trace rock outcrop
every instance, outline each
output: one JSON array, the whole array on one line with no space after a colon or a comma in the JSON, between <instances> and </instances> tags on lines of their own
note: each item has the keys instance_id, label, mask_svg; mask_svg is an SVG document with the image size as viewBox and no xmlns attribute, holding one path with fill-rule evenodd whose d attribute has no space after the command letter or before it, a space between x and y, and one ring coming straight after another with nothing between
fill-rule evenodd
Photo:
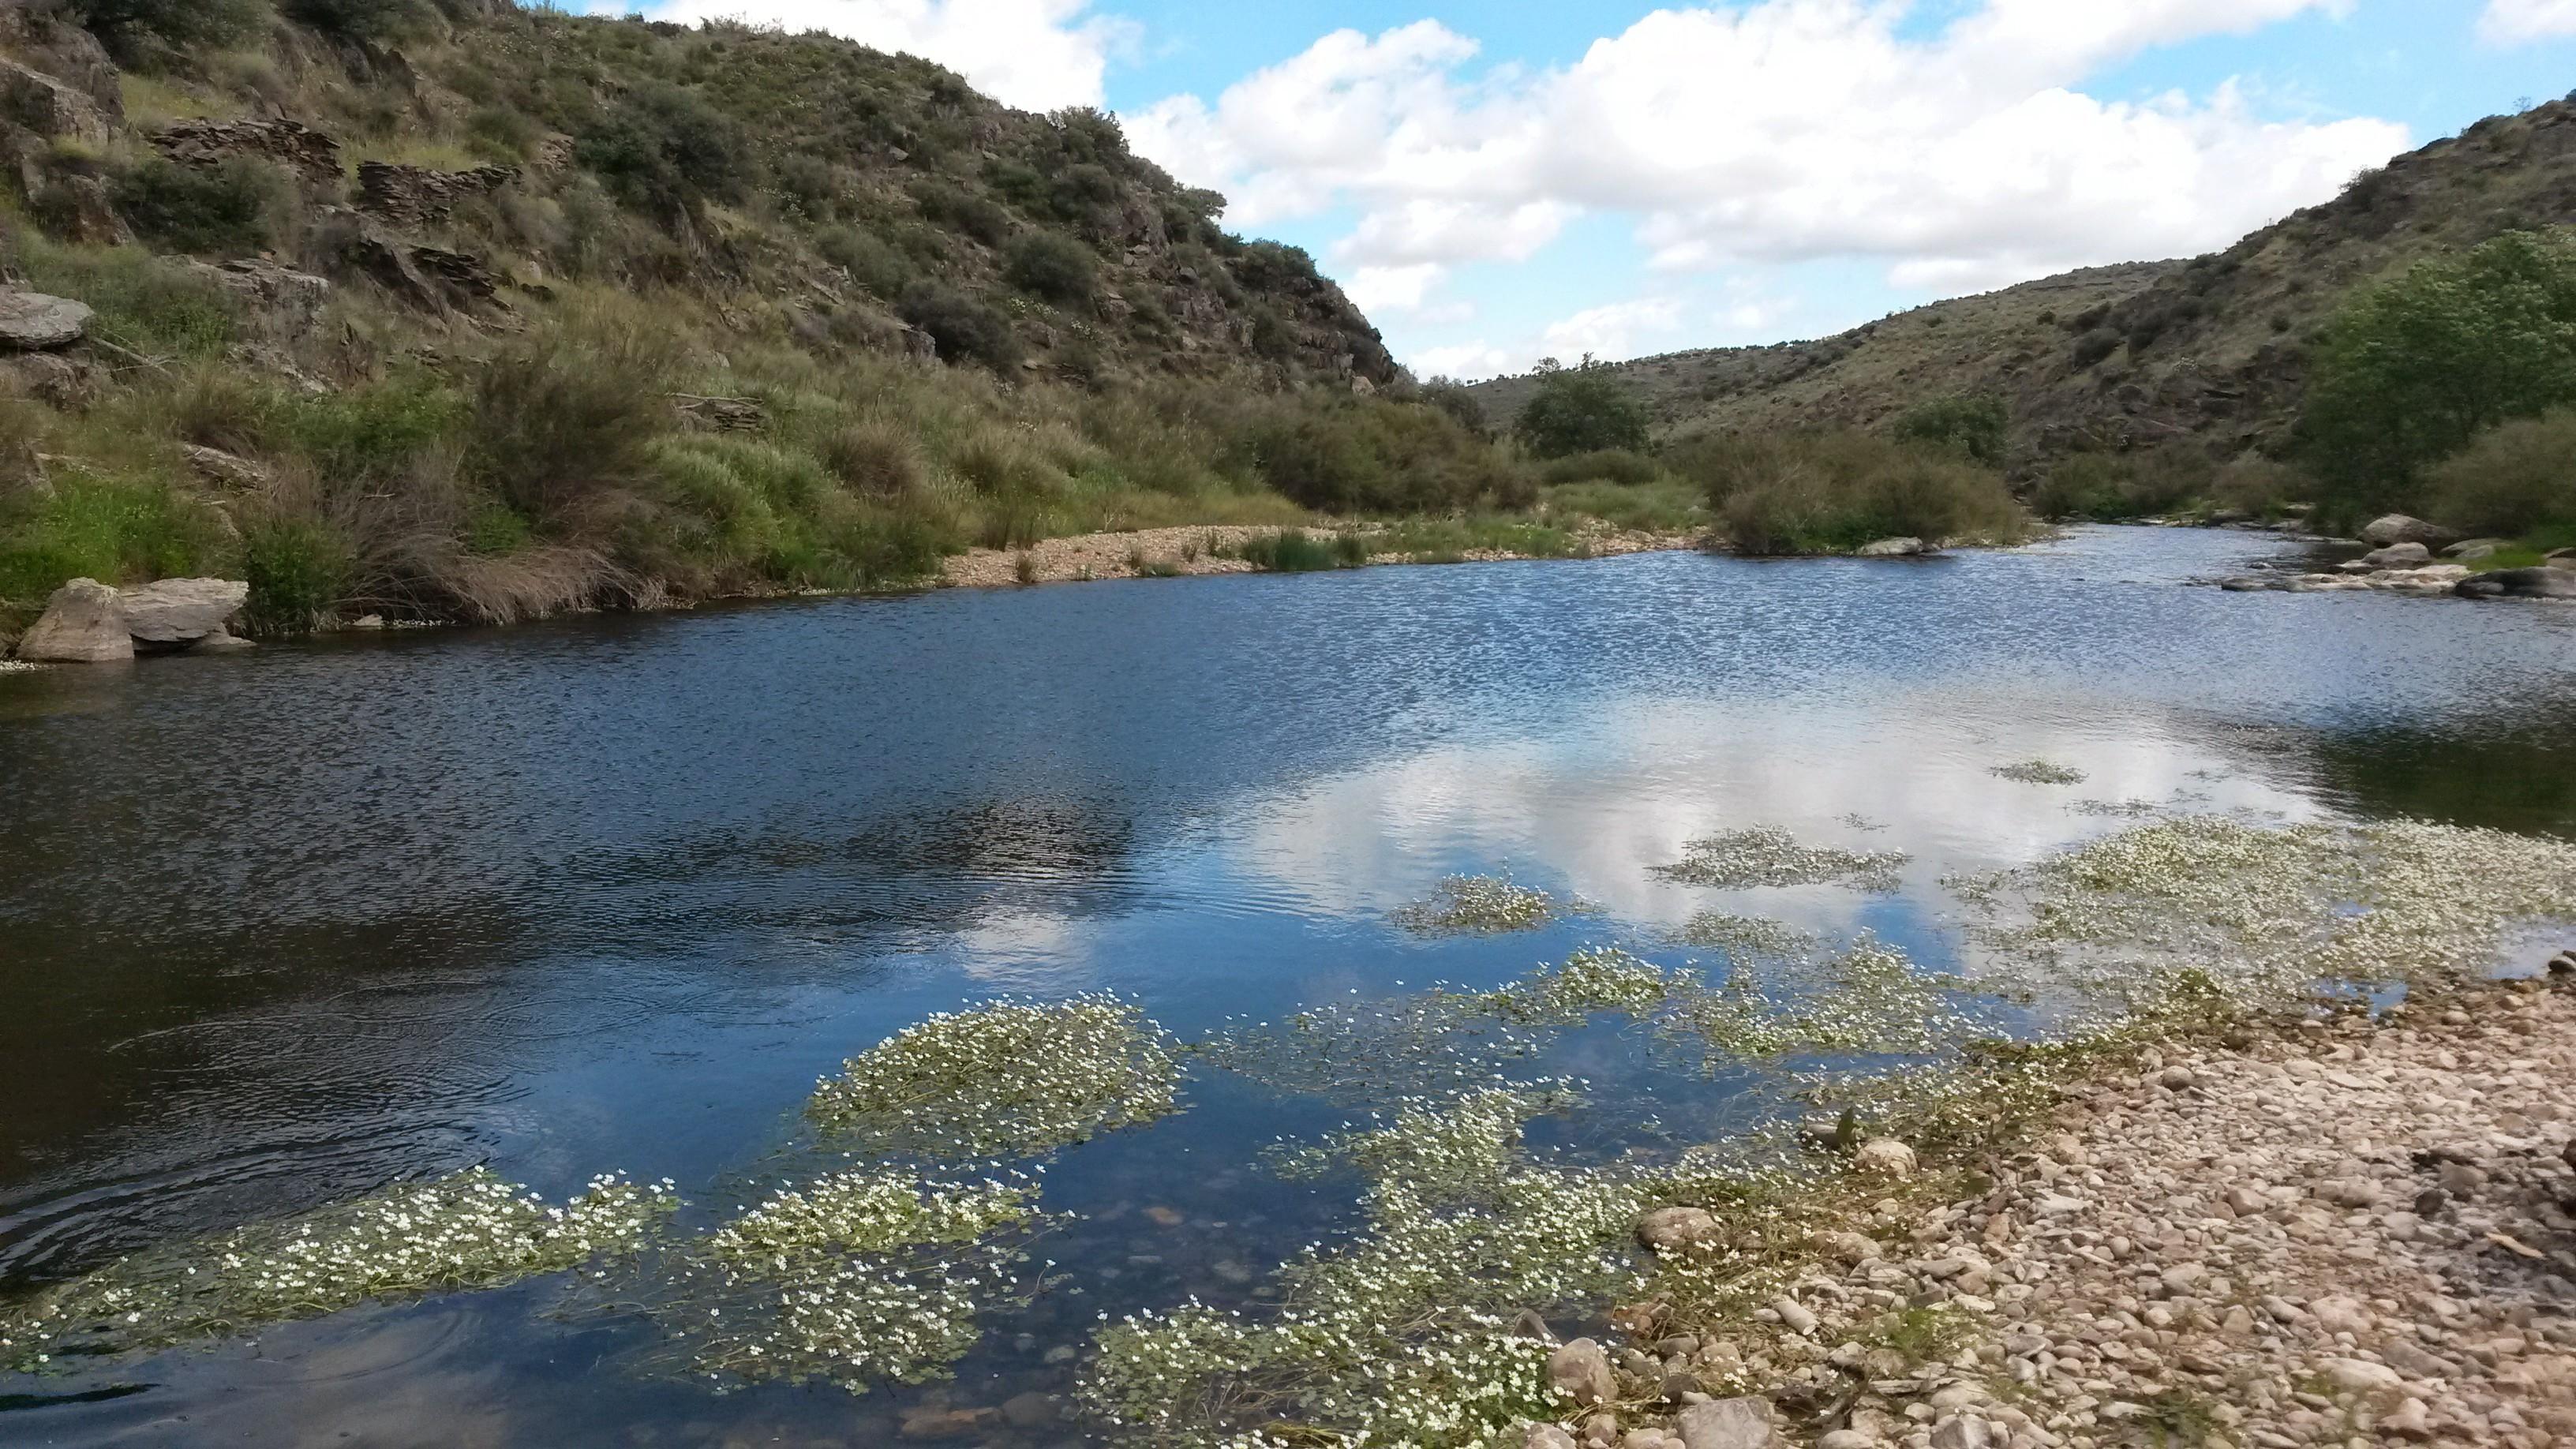
<instances>
[{"instance_id":1,"label":"rock outcrop","mask_svg":"<svg viewBox=\"0 0 2576 1449\"><path fill-rule=\"evenodd\" d=\"M450 172L393 163L370 161L358 165L359 208L402 227L418 227L444 221L459 202L488 195L518 179L522 171L514 166L488 165L465 171Z\"/></svg>"},{"instance_id":2,"label":"rock outcrop","mask_svg":"<svg viewBox=\"0 0 2576 1449\"><path fill-rule=\"evenodd\" d=\"M2461 580L2453 590L2462 597L2483 599L2510 598L2576 600L2576 569L2546 566L2492 571Z\"/></svg>"},{"instance_id":3,"label":"rock outcrop","mask_svg":"<svg viewBox=\"0 0 2576 1449\"><path fill-rule=\"evenodd\" d=\"M105 663L133 659L135 650L117 605L117 590L87 578L76 578L59 587L50 598L43 616L17 643L17 658L32 662L65 663Z\"/></svg>"},{"instance_id":4,"label":"rock outcrop","mask_svg":"<svg viewBox=\"0 0 2576 1449\"><path fill-rule=\"evenodd\" d=\"M0 349L15 351L47 351L68 346L83 339L94 316L91 308L80 302L23 290L0 289Z\"/></svg>"},{"instance_id":5,"label":"rock outcrop","mask_svg":"<svg viewBox=\"0 0 2576 1449\"><path fill-rule=\"evenodd\" d=\"M224 121L207 119L174 122L151 134L152 144L174 162L201 167L212 167L239 156L251 156L277 162L316 184L336 186L342 179L339 145L331 136L289 119Z\"/></svg>"},{"instance_id":6,"label":"rock outcrop","mask_svg":"<svg viewBox=\"0 0 2576 1449\"><path fill-rule=\"evenodd\" d=\"M2462 536L2456 531L2405 514L2391 514L2380 517L2365 526L2360 535L2364 542L2381 549L2408 544L2424 545L2428 549L2458 542Z\"/></svg>"},{"instance_id":7,"label":"rock outcrop","mask_svg":"<svg viewBox=\"0 0 2576 1449\"><path fill-rule=\"evenodd\" d=\"M10 60L0 59L0 115L46 138L104 146L111 137L111 120L103 108L89 94L55 77Z\"/></svg>"},{"instance_id":8,"label":"rock outcrop","mask_svg":"<svg viewBox=\"0 0 2576 1449\"><path fill-rule=\"evenodd\" d=\"M17 658L30 662L97 663L131 660L138 652L165 653L198 648L213 651L246 646L229 633L228 624L247 604L248 584L216 579L164 580L132 590L119 590L85 577L68 581L53 594L43 615L17 644Z\"/></svg>"},{"instance_id":9,"label":"rock outcrop","mask_svg":"<svg viewBox=\"0 0 2576 1449\"><path fill-rule=\"evenodd\" d=\"M1935 551L1924 539L1909 536L1882 539L1863 545L1854 551L1855 556L1865 558L1916 557L1927 555Z\"/></svg>"}]
</instances>

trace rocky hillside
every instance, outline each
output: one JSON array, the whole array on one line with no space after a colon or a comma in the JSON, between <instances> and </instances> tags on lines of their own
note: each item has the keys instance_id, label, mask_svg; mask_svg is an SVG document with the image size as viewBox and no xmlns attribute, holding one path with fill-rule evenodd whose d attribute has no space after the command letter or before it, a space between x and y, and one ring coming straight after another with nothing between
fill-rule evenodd
<instances>
[{"instance_id":1,"label":"rocky hillside","mask_svg":"<svg viewBox=\"0 0 2576 1449\"><path fill-rule=\"evenodd\" d=\"M995 104L937 65L825 38L522 11L504 0L451 0L441 8L309 0L288 10L324 23L246 23L214 52L180 50L146 29L75 20L136 7L0 0L0 133L33 223L78 244L141 243L220 264L252 256L369 290L422 317L506 326L569 279L679 289L850 345L1082 377L1129 370L1382 385L1396 372L1375 331L1301 251L1233 237L1218 224L1223 198L1185 187L1126 148L1114 120L1093 111L1037 116ZM301 190L301 204L253 216L243 193L278 179L227 170L261 162Z\"/></svg>"},{"instance_id":2,"label":"rocky hillside","mask_svg":"<svg viewBox=\"0 0 2576 1449\"><path fill-rule=\"evenodd\" d=\"M1661 435L1831 424L1873 425L1927 398L1982 392L2008 401L2023 461L2078 449L2112 450L2191 438L2219 457L2282 444L2301 398L2305 354L2319 326L2350 290L2430 253L2469 247L2502 231L2576 222L2576 103L2557 101L2517 116L2494 117L2359 177L2334 201L2299 212L2219 252L2194 259L2092 269L1916 309L1820 341L1678 353L1619 364L1616 370L1648 399ZM1524 376L1481 384L1472 391L1497 423L1514 418L1535 382Z\"/></svg>"}]
</instances>

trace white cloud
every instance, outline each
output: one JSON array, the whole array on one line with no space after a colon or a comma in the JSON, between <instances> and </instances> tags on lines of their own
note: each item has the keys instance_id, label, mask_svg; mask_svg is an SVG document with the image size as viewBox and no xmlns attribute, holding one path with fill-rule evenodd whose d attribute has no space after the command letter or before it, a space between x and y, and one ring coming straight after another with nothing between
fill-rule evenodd
<instances>
[{"instance_id":1,"label":"white cloud","mask_svg":"<svg viewBox=\"0 0 2576 1449\"><path fill-rule=\"evenodd\" d=\"M790 32L825 31L883 50L913 54L958 71L978 89L1010 105L1035 110L1103 103L1103 76L1111 55L1131 43L1136 31L1130 22L1089 14L1089 0L662 0L647 7L652 18L693 23L709 19L778 26ZM633 7L622 0L605 8L623 10Z\"/></svg>"},{"instance_id":2,"label":"white cloud","mask_svg":"<svg viewBox=\"0 0 2576 1449\"><path fill-rule=\"evenodd\" d=\"M1682 330L1683 305L1678 299L1660 297L1631 300L1587 309L1546 327L1543 338L1546 353L1570 364L1587 354L1605 358L1622 358L1637 355L1648 338L1672 336Z\"/></svg>"},{"instance_id":3,"label":"white cloud","mask_svg":"<svg viewBox=\"0 0 2576 1449\"><path fill-rule=\"evenodd\" d=\"M2479 21L2479 38L2500 45L2531 41L2576 37L2576 0L2490 0Z\"/></svg>"},{"instance_id":4,"label":"white cloud","mask_svg":"<svg viewBox=\"0 0 2576 1449\"><path fill-rule=\"evenodd\" d=\"M1185 179L1226 189L1243 226L1355 208L1359 218L1329 255L1386 287L1399 275L1416 306L1443 279L1421 268L1530 257L1586 212L1628 216L1657 268L1675 272L1835 258L1876 258L1905 289L1996 285L2085 264L2204 251L2333 192L2355 172L2406 147L2404 127L2372 119L2317 122L2263 117L2232 84L2206 96L2103 101L2080 91L2085 81L2142 50L2203 36L2237 35L2304 15L2342 15L2351 0L2129 0L2119 5L1989 0L1928 36L1909 28L1904 0L1761 0L1719 8L1657 10L1559 70L1471 69L1477 43L1430 20L1371 37L1344 30L1206 100L1176 96L1131 119L1130 138ZM1599 317L1561 328L1606 328Z\"/></svg>"}]
</instances>

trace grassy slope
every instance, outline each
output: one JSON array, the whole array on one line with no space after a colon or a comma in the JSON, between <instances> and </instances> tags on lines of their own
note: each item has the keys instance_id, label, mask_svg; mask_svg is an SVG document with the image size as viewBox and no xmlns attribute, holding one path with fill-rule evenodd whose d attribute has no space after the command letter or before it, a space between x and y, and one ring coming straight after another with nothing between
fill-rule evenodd
<instances>
[{"instance_id":1,"label":"grassy slope","mask_svg":"<svg viewBox=\"0 0 2576 1449\"><path fill-rule=\"evenodd\" d=\"M2284 442L2301 393L2304 349L2317 327L2351 289L2429 253L2464 248L2506 230L2576 221L2576 105L2561 100L2517 116L2492 118L2361 178L2336 200L2295 214L2221 252L2190 261L2095 269L1914 310L1830 339L1774 347L1686 352L1621 364L1618 370L1650 397L1663 435L1833 423L1872 425L1926 398L1974 391L2009 399L2025 462L2073 450L2197 439L2215 458ZM1473 389L1493 419L1509 420L1529 394L1529 378L1505 378Z\"/></svg>"}]
</instances>

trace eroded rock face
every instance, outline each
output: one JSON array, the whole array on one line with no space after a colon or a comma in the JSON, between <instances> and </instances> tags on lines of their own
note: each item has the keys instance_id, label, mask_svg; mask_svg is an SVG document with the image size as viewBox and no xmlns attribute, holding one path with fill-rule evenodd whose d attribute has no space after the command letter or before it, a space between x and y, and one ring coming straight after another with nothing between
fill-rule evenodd
<instances>
[{"instance_id":1,"label":"eroded rock face","mask_svg":"<svg viewBox=\"0 0 2576 1449\"><path fill-rule=\"evenodd\" d=\"M99 103L83 91L63 81L13 61L0 58L0 113L42 136L105 146L111 136L111 120Z\"/></svg>"},{"instance_id":2,"label":"eroded rock face","mask_svg":"<svg viewBox=\"0 0 2576 1449\"><path fill-rule=\"evenodd\" d=\"M2576 569L2556 566L2537 567L2492 571L2459 581L2454 592L2468 598L2515 598L2576 600Z\"/></svg>"},{"instance_id":3,"label":"eroded rock face","mask_svg":"<svg viewBox=\"0 0 2576 1449\"><path fill-rule=\"evenodd\" d=\"M131 660L136 652L119 606L117 590L91 579L79 577L64 584L51 596L44 614L18 643L16 656L26 661L62 663L103 663Z\"/></svg>"},{"instance_id":4,"label":"eroded rock face","mask_svg":"<svg viewBox=\"0 0 2576 1449\"><path fill-rule=\"evenodd\" d=\"M267 120L190 120L175 122L154 133L149 139L164 155L181 164L211 167L237 156L256 156L283 164L318 184L336 185L342 177L338 143L329 135L290 119Z\"/></svg>"},{"instance_id":5,"label":"eroded rock face","mask_svg":"<svg viewBox=\"0 0 2576 1449\"><path fill-rule=\"evenodd\" d=\"M311 331L333 291L330 280L261 259L237 259L221 263L187 262L188 269L247 303L268 326L266 330L278 336L297 336Z\"/></svg>"},{"instance_id":6,"label":"eroded rock face","mask_svg":"<svg viewBox=\"0 0 2576 1449\"><path fill-rule=\"evenodd\" d=\"M400 225L417 227L445 220L458 202L490 194L518 179L521 173L516 166L490 165L454 172L370 160L359 164L360 209Z\"/></svg>"},{"instance_id":7,"label":"eroded rock face","mask_svg":"<svg viewBox=\"0 0 2576 1449\"><path fill-rule=\"evenodd\" d=\"M247 605L248 585L242 582L203 578L166 580L115 594L126 630L136 647L151 651L168 651L186 648L227 630L228 622Z\"/></svg>"},{"instance_id":8,"label":"eroded rock face","mask_svg":"<svg viewBox=\"0 0 2576 1449\"><path fill-rule=\"evenodd\" d=\"M15 351L42 351L64 347L83 339L94 314L87 304L24 290L0 289L0 348Z\"/></svg>"}]
</instances>

